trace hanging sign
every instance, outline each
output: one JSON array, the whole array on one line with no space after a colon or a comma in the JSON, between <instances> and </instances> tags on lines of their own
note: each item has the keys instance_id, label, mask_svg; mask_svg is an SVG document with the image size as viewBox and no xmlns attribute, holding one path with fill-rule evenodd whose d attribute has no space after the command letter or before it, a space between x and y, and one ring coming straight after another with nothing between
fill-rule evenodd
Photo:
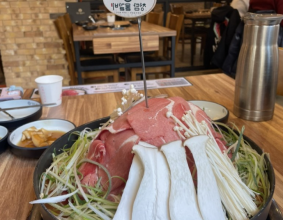
<instances>
[{"instance_id":1,"label":"hanging sign","mask_svg":"<svg viewBox=\"0 0 283 220\"><path fill-rule=\"evenodd\" d=\"M148 13L153 9L156 3L156 0L103 0L104 4L109 11L117 15L118 16L126 18L131 18L140 17L147 14Z\"/></svg>"}]
</instances>

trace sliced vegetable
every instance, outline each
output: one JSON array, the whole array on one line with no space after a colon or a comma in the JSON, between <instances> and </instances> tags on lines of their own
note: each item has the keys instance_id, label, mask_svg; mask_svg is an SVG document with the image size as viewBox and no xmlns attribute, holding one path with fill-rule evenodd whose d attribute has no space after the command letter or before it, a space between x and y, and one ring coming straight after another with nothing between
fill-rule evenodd
<instances>
[{"instance_id":1,"label":"sliced vegetable","mask_svg":"<svg viewBox=\"0 0 283 220\"><path fill-rule=\"evenodd\" d=\"M157 192L157 196L156 207L157 211L156 215L156 219L161 220L170 220L169 205L170 188L171 184L170 175L170 171L169 166L163 153L159 151L157 153L156 165L157 163L157 173L156 171L157 179L157 188L156 186Z\"/></svg>"},{"instance_id":2,"label":"sliced vegetable","mask_svg":"<svg viewBox=\"0 0 283 220\"><path fill-rule=\"evenodd\" d=\"M201 135L190 138L183 143L189 148L193 156L196 165L197 171L197 195L199 208L202 216L204 220L225 220L225 214L223 211L220 197L218 189L216 180L213 173L210 163L206 154L206 144L209 138L208 136L204 135Z\"/></svg>"},{"instance_id":3,"label":"sliced vegetable","mask_svg":"<svg viewBox=\"0 0 283 220\"><path fill-rule=\"evenodd\" d=\"M171 177L171 183L169 201L169 208L170 216L172 220L184 220L184 215L188 219L198 220L202 220L197 201L196 193L190 170L187 163L185 149L182 145L182 141L178 140L162 146L161 150L165 155L170 169Z\"/></svg>"},{"instance_id":4,"label":"sliced vegetable","mask_svg":"<svg viewBox=\"0 0 283 220\"><path fill-rule=\"evenodd\" d=\"M156 201L156 219L165 220L170 220L169 209L169 204L170 184L170 172L168 164L165 157L163 153L159 151L157 151L156 156L156 173L155 171L156 178L156 185L157 194ZM144 147L156 149L156 147L152 145L142 141L141 140L138 144Z\"/></svg>"},{"instance_id":5,"label":"sliced vegetable","mask_svg":"<svg viewBox=\"0 0 283 220\"><path fill-rule=\"evenodd\" d=\"M133 152L137 155L142 163L144 169L144 173L138 192L133 205L132 219L139 220L154 220L156 215L156 201L157 197L156 182L156 156L158 149L156 148L150 148L139 145L135 145L133 148Z\"/></svg>"},{"instance_id":6,"label":"sliced vegetable","mask_svg":"<svg viewBox=\"0 0 283 220\"><path fill-rule=\"evenodd\" d=\"M49 210L59 219L81 219L108 220L112 219L117 208L120 199L119 196L115 196L115 202L110 201L106 198L109 194L111 186L111 177L107 169L100 164L96 164L96 162L85 159L85 155L93 138L89 138L97 135L98 131L93 132L89 129L86 129L80 133L78 139L70 149L64 149L62 153L57 156L53 155L53 162L51 165L42 176L41 191L41 200L32 201L33 204L40 203L47 203L55 209ZM92 187L81 184L80 180L81 178L81 174L78 170L79 166L86 162L95 164L105 171L108 177L108 184L109 188L105 189L106 186L102 186L99 180L94 188ZM59 203L65 201L69 203L63 205ZM71 192L65 195L63 194L67 192Z\"/></svg>"},{"instance_id":7,"label":"sliced vegetable","mask_svg":"<svg viewBox=\"0 0 283 220\"><path fill-rule=\"evenodd\" d=\"M237 151L234 164L236 165L237 171L239 175L245 184L256 193L256 198L255 202L259 209L265 204L270 194L270 184L267 171L267 164L264 156L269 157L269 153L263 152L260 156L256 150L252 148L248 142L243 139L244 126L240 131L233 123L230 129L226 124L220 123L216 123L227 130L219 130L227 141L231 146L229 147L228 152L232 150ZM238 144L231 144L232 143L240 143L240 147L237 152ZM236 134L235 130L237 130L240 135Z\"/></svg>"},{"instance_id":8,"label":"sliced vegetable","mask_svg":"<svg viewBox=\"0 0 283 220\"><path fill-rule=\"evenodd\" d=\"M167 112L167 116L172 118L178 125L183 128L184 126L188 127L190 131L194 131L198 135L208 135L210 138L207 144L206 151L208 157L217 182L217 184L222 202L229 216L234 220L246 220L250 216L254 215L259 211L254 201L255 199L255 194L241 179L234 165L226 152L222 153L212 133L211 127L203 120L200 124L191 111L187 111L185 116L182 118L183 122L177 120L175 116L171 112ZM190 134L193 132L187 132L188 128L184 134L187 138L195 135Z\"/></svg>"},{"instance_id":9,"label":"sliced vegetable","mask_svg":"<svg viewBox=\"0 0 283 220\"><path fill-rule=\"evenodd\" d=\"M31 201L30 204L37 204L52 203L57 203L62 202L74 195L80 190L78 189L73 192L68 194L67 194L54 197L42 199Z\"/></svg>"},{"instance_id":10,"label":"sliced vegetable","mask_svg":"<svg viewBox=\"0 0 283 220\"><path fill-rule=\"evenodd\" d=\"M113 220L131 220L132 218L132 214L133 206L139 187L144 173L143 168L143 166L138 156L136 155L135 155L131 166L128 179L119 204Z\"/></svg>"}]
</instances>

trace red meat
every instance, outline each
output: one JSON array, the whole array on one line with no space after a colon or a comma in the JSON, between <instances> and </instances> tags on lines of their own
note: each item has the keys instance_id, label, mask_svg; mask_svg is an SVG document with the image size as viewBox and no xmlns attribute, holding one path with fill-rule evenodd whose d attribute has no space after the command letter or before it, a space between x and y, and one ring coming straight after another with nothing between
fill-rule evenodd
<instances>
[{"instance_id":1,"label":"red meat","mask_svg":"<svg viewBox=\"0 0 283 220\"><path fill-rule=\"evenodd\" d=\"M179 97L166 98L153 98L148 100L149 108L146 108L144 102L140 103L132 108L117 119L116 119L114 123L103 130L100 134L97 139L92 142L87 158L100 163L107 168L111 176L118 176L127 179L132 161L133 155L131 152L133 146L141 140L155 146L160 147L164 144L180 139L177 133L173 129L176 124L172 118L166 118L166 112L171 111L180 121L186 110L187 111L191 109L199 122L203 120L210 122L210 120L206 114L199 108L191 104ZM82 184L93 186L99 178L101 178L101 182L105 187L108 181L107 176L103 170L95 165L86 163L79 168L83 176ZM112 178L112 182L111 193L119 193L124 186L124 183L118 178Z\"/></svg>"},{"instance_id":2,"label":"red meat","mask_svg":"<svg viewBox=\"0 0 283 220\"><path fill-rule=\"evenodd\" d=\"M74 90L70 89L66 90L63 90L62 92L62 96L74 96L78 95L78 92Z\"/></svg>"}]
</instances>

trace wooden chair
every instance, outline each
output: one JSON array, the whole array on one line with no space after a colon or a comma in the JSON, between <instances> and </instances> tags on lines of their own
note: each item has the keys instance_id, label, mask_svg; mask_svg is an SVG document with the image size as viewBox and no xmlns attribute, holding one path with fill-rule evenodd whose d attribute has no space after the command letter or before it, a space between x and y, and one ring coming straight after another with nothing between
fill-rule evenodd
<instances>
[{"instance_id":1,"label":"wooden chair","mask_svg":"<svg viewBox=\"0 0 283 220\"><path fill-rule=\"evenodd\" d=\"M171 12L170 11L167 15L166 20L166 27L177 31L176 40L176 44L174 45L170 45L171 41L167 39L164 39L164 44L163 48L164 52L163 51L164 56L160 57L153 56L149 55L144 55L145 62L155 61L159 61L168 59L168 51L170 50L171 46L175 46L176 50L177 48L178 42L180 35L182 25L184 17L184 15L179 15L171 14ZM155 77L158 78L160 73L163 73L163 77L166 77L170 70L170 66L157 66L155 67L147 67L145 68L146 74L155 74ZM142 68L130 68L131 80L134 81L137 79L137 75L142 73ZM126 58L126 62L140 62L140 56L129 56L127 57Z\"/></svg>"},{"instance_id":2,"label":"wooden chair","mask_svg":"<svg viewBox=\"0 0 283 220\"><path fill-rule=\"evenodd\" d=\"M82 42L82 48L80 48L80 56L86 58L101 57L101 55L97 55L93 53L92 42ZM73 41L73 37L72 32L73 34L72 26L72 22L69 13L65 13L63 16L64 21L67 29L73 54L75 56L74 45ZM103 57L109 57L114 59L114 55L112 54L104 54ZM74 58L75 61L75 57Z\"/></svg>"},{"instance_id":3,"label":"wooden chair","mask_svg":"<svg viewBox=\"0 0 283 220\"><path fill-rule=\"evenodd\" d=\"M146 22L158 25L163 26L163 18L164 12L162 11L160 12L151 12L146 15L146 19L145 20Z\"/></svg>"},{"instance_id":4,"label":"wooden chair","mask_svg":"<svg viewBox=\"0 0 283 220\"><path fill-rule=\"evenodd\" d=\"M179 6L172 4L170 4L170 10L172 14L184 14L185 13L184 8L183 6Z\"/></svg>"},{"instance_id":5,"label":"wooden chair","mask_svg":"<svg viewBox=\"0 0 283 220\"><path fill-rule=\"evenodd\" d=\"M175 51L177 51L177 48L178 44L181 34L182 27L183 25L184 15L182 14L176 15L178 14L173 14L170 12L167 13L166 22L166 27L171 29L176 30L177 34L176 33L175 46ZM164 41L163 50L163 56L165 57L167 57L171 54L167 53L171 50L171 46L174 46L172 45L170 46L171 43L169 39L166 38Z\"/></svg>"},{"instance_id":6,"label":"wooden chair","mask_svg":"<svg viewBox=\"0 0 283 220\"><path fill-rule=\"evenodd\" d=\"M151 12L146 15L145 20L146 22L158 25L163 26L163 21L164 11L158 11L156 12ZM126 60L126 57L131 56L139 56L140 54L140 52L137 52L133 53L124 53L118 54L118 57L122 59L122 60ZM153 55L158 56L159 52L160 51L145 51L144 54L147 55ZM128 68L125 68L125 79L128 80L129 70Z\"/></svg>"},{"instance_id":7,"label":"wooden chair","mask_svg":"<svg viewBox=\"0 0 283 220\"><path fill-rule=\"evenodd\" d=\"M149 13L146 16L145 20L146 22L158 25L163 26L163 21L164 11L153 12L153 11ZM160 51L152 51L148 52L145 52L145 54L155 54L153 55L158 56L159 52Z\"/></svg>"},{"instance_id":8,"label":"wooden chair","mask_svg":"<svg viewBox=\"0 0 283 220\"><path fill-rule=\"evenodd\" d=\"M188 22L184 17L184 19L181 31L181 35L180 39L181 37L182 47L182 55L181 60L185 59L184 58L184 51L185 39L188 38L186 39L191 39L191 37L187 35L186 37L185 34L185 27L189 27L190 28L192 26L190 21ZM172 14L175 14L180 15L185 14L184 7L182 6L178 6L174 4L170 4L170 10Z\"/></svg>"},{"instance_id":9,"label":"wooden chair","mask_svg":"<svg viewBox=\"0 0 283 220\"><path fill-rule=\"evenodd\" d=\"M201 54L203 52L206 40L206 35L205 30L204 32L202 28L199 28L199 29L195 27L195 39L192 39L192 34L191 36L192 28L192 21L189 19L184 18L184 20L181 32L181 36L180 36L182 43L182 56L181 60L185 59L184 58L184 53L186 41L186 39L190 40L191 48L192 51L193 49L195 53L196 49L196 38L200 39L201 46L200 51ZM173 15L174 14L184 14L186 13L183 6L178 6L174 4L170 4L170 9Z\"/></svg>"},{"instance_id":10,"label":"wooden chair","mask_svg":"<svg viewBox=\"0 0 283 220\"><path fill-rule=\"evenodd\" d=\"M75 56L74 45L73 41L72 28L72 23L69 13L65 13L63 16L63 19L65 23L65 27L67 28L67 34L69 35L70 45L71 43L71 48L73 56L73 60L75 60Z\"/></svg>"},{"instance_id":11,"label":"wooden chair","mask_svg":"<svg viewBox=\"0 0 283 220\"><path fill-rule=\"evenodd\" d=\"M163 4L161 3L157 3L153 9L152 11L155 12L160 12L164 11L163 6Z\"/></svg>"},{"instance_id":12,"label":"wooden chair","mask_svg":"<svg viewBox=\"0 0 283 220\"><path fill-rule=\"evenodd\" d=\"M77 76L76 72L75 65L76 60L75 59L74 50L72 42L71 35L68 31L63 17L62 16L57 18L54 22L56 28L61 39L62 39L64 48L66 52L66 59L68 63L68 67L70 78L70 85L76 85L77 83ZM94 78L109 77L113 77L113 82L118 82L119 80L118 79L119 75L118 74L118 70L104 70L102 71L96 71L82 72L82 78L85 79ZM113 59L105 58L95 58L91 59L86 59L78 61L79 63L80 61L82 66L91 64L92 65L100 65L114 63Z\"/></svg>"}]
</instances>

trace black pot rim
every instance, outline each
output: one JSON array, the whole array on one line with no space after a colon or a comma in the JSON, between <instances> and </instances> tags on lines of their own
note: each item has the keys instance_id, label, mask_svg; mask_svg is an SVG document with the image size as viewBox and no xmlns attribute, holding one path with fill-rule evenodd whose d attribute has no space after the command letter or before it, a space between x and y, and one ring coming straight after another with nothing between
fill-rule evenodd
<instances>
[{"instance_id":1,"label":"black pot rim","mask_svg":"<svg viewBox=\"0 0 283 220\"><path fill-rule=\"evenodd\" d=\"M257 218L261 216L263 211L271 204L273 196L275 189L275 176L274 169L269 158L265 156L265 160L269 163L269 168L271 171L271 175L272 179L269 179L270 183L273 182L272 186L271 184L270 187L270 194L266 202L263 207L259 210L257 214L250 219L251 220L257 220ZM34 171L33 182L34 189L36 196L37 199L40 199L40 196L38 192L37 194L36 185L37 179L41 177L37 175L38 173L38 168L41 161L46 159L47 156L45 155L48 155L48 150L46 150L41 156L38 161ZM108 121L106 120L110 118L108 117L104 117L85 124L79 126L70 131L71 132L75 131L75 129L80 129L80 127L87 126L87 125L99 120L103 120ZM41 208L43 208L49 215L49 216L55 220L57 219L56 216L55 216L50 212L49 211L44 204L40 204ZM249 138L244 135L243 134L244 139L248 141L251 144L256 146L260 149L261 153L263 152L261 148L253 141ZM53 143L54 145L60 138Z\"/></svg>"}]
</instances>

